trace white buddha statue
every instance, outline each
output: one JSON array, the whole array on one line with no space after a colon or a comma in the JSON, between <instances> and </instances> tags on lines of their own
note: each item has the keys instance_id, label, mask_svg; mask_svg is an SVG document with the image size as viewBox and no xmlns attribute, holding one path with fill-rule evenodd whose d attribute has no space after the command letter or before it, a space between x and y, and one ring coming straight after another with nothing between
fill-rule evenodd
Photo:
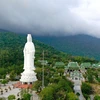
<instances>
[{"instance_id":1,"label":"white buddha statue","mask_svg":"<svg viewBox=\"0 0 100 100\"><path fill-rule=\"evenodd\" d=\"M34 60L35 56L34 58L35 52L35 48L33 43L32 40L31 34L28 34L27 37L27 43L26 43L23 51L24 53L24 70L33 70L31 69L35 70L34 64Z\"/></svg>"},{"instance_id":2,"label":"white buddha statue","mask_svg":"<svg viewBox=\"0 0 100 100\"><path fill-rule=\"evenodd\" d=\"M37 80L36 73L34 71L35 69L34 64L34 60L35 56L34 58L35 52L35 48L33 43L32 40L31 34L28 34L27 37L27 41L24 48L23 53L24 51L24 69L23 67L24 70L22 74L21 72L21 77L20 81L24 84L24 83L28 83L29 84L35 82Z\"/></svg>"}]
</instances>

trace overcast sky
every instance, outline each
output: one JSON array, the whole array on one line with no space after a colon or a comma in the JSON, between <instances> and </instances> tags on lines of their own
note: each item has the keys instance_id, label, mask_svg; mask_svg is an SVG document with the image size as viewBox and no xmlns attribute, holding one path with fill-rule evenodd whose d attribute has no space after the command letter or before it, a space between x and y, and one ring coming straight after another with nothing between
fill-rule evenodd
<instances>
[{"instance_id":1,"label":"overcast sky","mask_svg":"<svg viewBox=\"0 0 100 100\"><path fill-rule=\"evenodd\" d=\"M23 33L27 33L43 35L49 35L47 34L54 35L67 35L82 34L86 34L98 37L100 38L100 0L0 0L0 29L4 29L17 32Z\"/></svg>"}]
</instances>

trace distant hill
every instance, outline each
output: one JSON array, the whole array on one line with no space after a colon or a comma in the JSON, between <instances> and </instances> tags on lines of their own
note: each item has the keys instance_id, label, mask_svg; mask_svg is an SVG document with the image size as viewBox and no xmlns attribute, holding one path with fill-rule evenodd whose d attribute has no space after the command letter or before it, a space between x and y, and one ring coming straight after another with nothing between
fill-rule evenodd
<instances>
[{"instance_id":1,"label":"distant hill","mask_svg":"<svg viewBox=\"0 0 100 100\"><path fill-rule=\"evenodd\" d=\"M69 54L80 56L85 56L94 58L98 60L100 60L100 39L86 35L74 35L76 36L72 36L56 37L44 36L38 37L40 36L34 36L34 38L38 40L43 42L44 43L48 44L52 46L58 50L65 52Z\"/></svg>"}]
</instances>

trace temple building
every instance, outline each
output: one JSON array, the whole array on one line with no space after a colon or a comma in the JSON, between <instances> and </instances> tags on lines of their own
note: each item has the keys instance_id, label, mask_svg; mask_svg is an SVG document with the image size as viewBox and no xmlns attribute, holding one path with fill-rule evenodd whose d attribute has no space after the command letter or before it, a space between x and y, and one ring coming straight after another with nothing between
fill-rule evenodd
<instances>
[{"instance_id":1,"label":"temple building","mask_svg":"<svg viewBox=\"0 0 100 100\"><path fill-rule=\"evenodd\" d=\"M65 73L63 74L65 74L70 77L68 78L72 80L72 81L77 80L85 81L83 80L85 80L81 72L81 70L79 64L76 62L69 62L67 66L65 66Z\"/></svg>"},{"instance_id":2,"label":"temple building","mask_svg":"<svg viewBox=\"0 0 100 100\"><path fill-rule=\"evenodd\" d=\"M35 52L35 47L32 41L32 39L31 34L28 34L27 38L27 42L26 43L23 51L24 53L24 69L23 67L24 71L25 72L21 73L21 77L20 82L23 84L31 84L37 80L36 75L35 71L34 73L35 68L34 65L34 60L35 56L34 58Z\"/></svg>"},{"instance_id":3,"label":"temple building","mask_svg":"<svg viewBox=\"0 0 100 100\"><path fill-rule=\"evenodd\" d=\"M93 64L92 67L93 68L99 69L100 67L100 62L96 64Z\"/></svg>"},{"instance_id":4,"label":"temple building","mask_svg":"<svg viewBox=\"0 0 100 100\"><path fill-rule=\"evenodd\" d=\"M54 68L58 68L65 67L65 64L62 62L56 62L54 66Z\"/></svg>"},{"instance_id":5,"label":"temple building","mask_svg":"<svg viewBox=\"0 0 100 100\"><path fill-rule=\"evenodd\" d=\"M89 62L83 62L85 63L81 63L80 67L83 69L88 69L92 67L91 63Z\"/></svg>"},{"instance_id":6,"label":"temple building","mask_svg":"<svg viewBox=\"0 0 100 100\"><path fill-rule=\"evenodd\" d=\"M77 62L69 62L67 66L65 66L66 73L69 72L69 73L75 71L76 70L80 71L80 67Z\"/></svg>"},{"instance_id":7,"label":"temple building","mask_svg":"<svg viewBox=\"0 0 100 100\"><path fill-rule=\"evenodd\" d=\"M85 81L85 80L81 72L76 70L72 72L71 71L70 76L71 80L78 80Z\"/></svg>"}]
</instances>

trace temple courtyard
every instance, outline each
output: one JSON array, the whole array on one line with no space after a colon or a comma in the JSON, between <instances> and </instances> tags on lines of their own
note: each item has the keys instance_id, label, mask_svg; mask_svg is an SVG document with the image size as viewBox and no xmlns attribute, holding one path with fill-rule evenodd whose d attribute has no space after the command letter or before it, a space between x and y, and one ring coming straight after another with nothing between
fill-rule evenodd
<instances>
[{"instance_id":1,"label":"temple courtyard","mask_svg":"<svg viewBox=\"0 0 100 100\"><path fill-rule=\"evenodd\" d=\"M19 83L17 81L11 82L12 81L8 82L9 83L5 85L1 84L0 87L0 98L4 98L3 97L7 100L8 96L11 95L15 95L16 96L16 100L18 100L18 98L21 98L21 88L16 88L15 89L14 84ZM31 96L32 94L31 99L32 100L39 100L39 98L35 91L32 91ZM2 89L3 92L1 92Z\"/></svg>"}]
</instances>

